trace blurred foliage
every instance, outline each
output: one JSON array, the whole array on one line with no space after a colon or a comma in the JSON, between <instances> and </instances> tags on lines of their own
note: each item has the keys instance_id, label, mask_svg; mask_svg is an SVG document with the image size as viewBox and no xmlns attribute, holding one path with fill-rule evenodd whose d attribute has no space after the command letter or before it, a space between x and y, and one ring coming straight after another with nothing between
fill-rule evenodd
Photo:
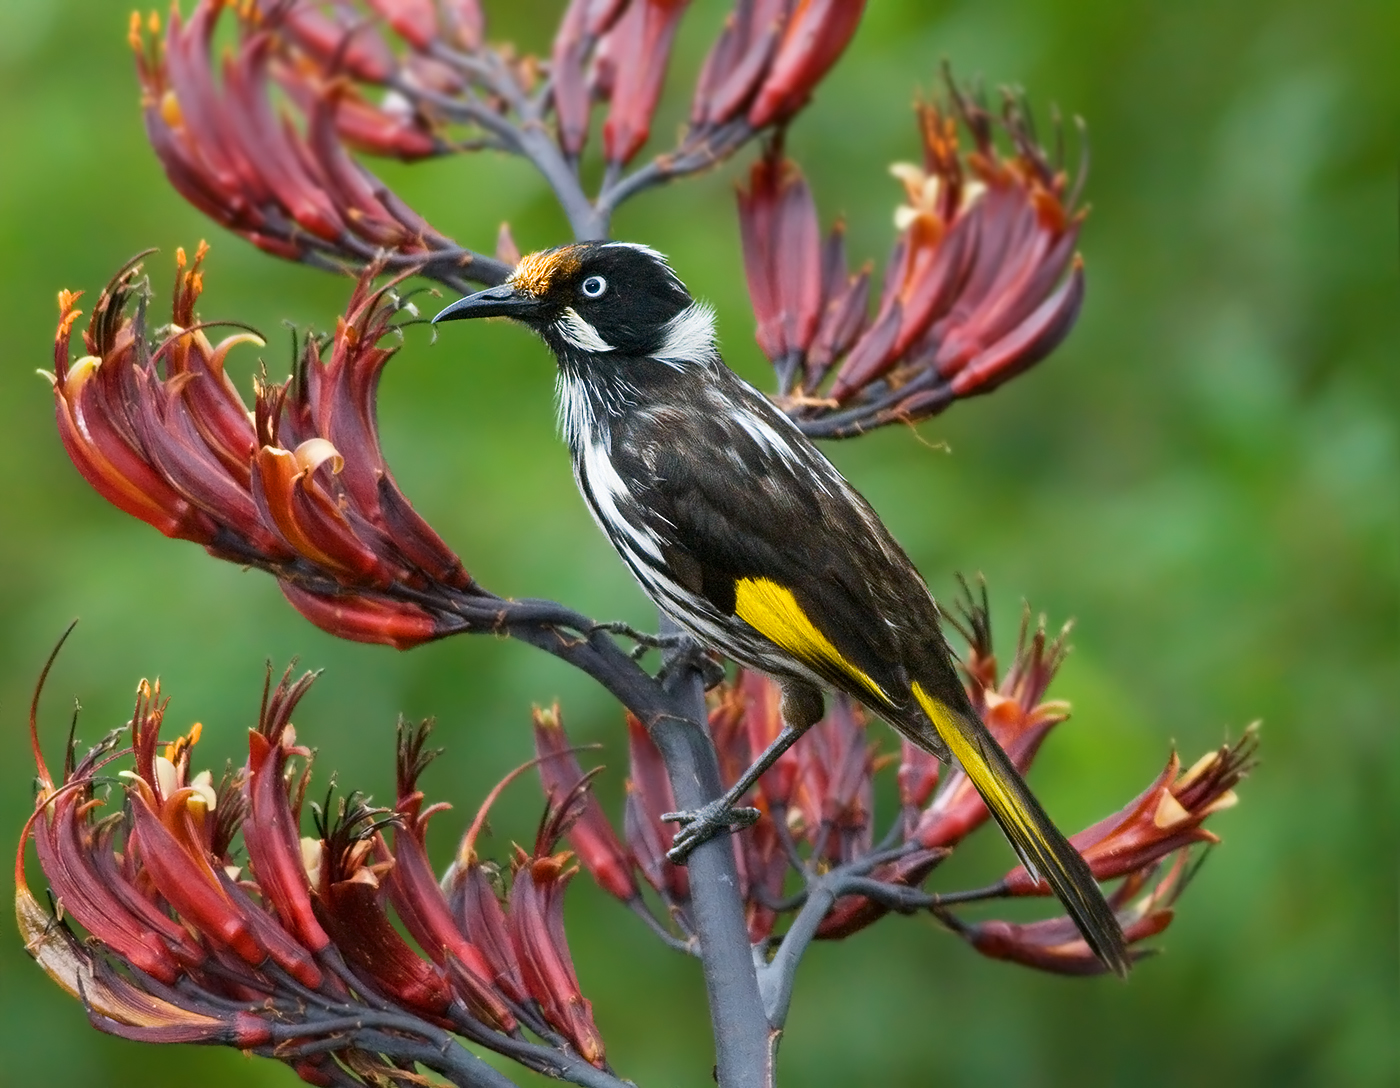
<instances>
[{"instance_id":1,"label":"blurred foliage","mask_svg":"<svg viewBox=\"0 0 1400 1088\"><path fill-rule=\"evenodd\" d=\"M1054 359L1003 392L909 432L896 429L833 450L943 595L957 570L986 572L1002 636L1010 635L1022 595L1055 621L1077 617L1076 649L1056 689L1076 705L1032 779L1067 829L1119 806L1157 772L1174 741L1189 761L1262 716L1264 764L1216 827L1226 839L1187 896L1160 958L1144 963L1130 982L1060 980L982 961L924 921L892 919L848 943L817 948L804 966L781 1060L786 1084L1366 1085L1392 1083L1397 1071L1397 523L1396 136L1400 129L1400 7L1357 0L1146 3L1103 0L873 0L862 33L789 139L827 217L848 216L853 255L884 260L898 191L885 166L917 152L908 104L945 56L963 76L1024 85L1045 119L1050 103L1088 120L1095 152L1086 235L1090 295L1079 328ZM104 505L62 455L37 367L48 366L57 287L96 289L134 251L162 246L148 267L163 294L175 245L212 239L204 317L236 317L269 331L268 366L286 368L285 321L330 325L350 285L264 256L207 224L169 189L142 137L121 8L94 0L6 0L0 7L0 312L7 339L0 379L0 752L0 827L17 834L32 796L23 711L43 656L72 615L84 620L50 681L43 736L56 754L72 695L85 700L79 735L92 739L127 716L136 679L159 672L173 697L172 726L202 717L210 763L239 755L267 657L326 668L298 726L342 782L389 795L394 715L437 715L447 752L425 785L459 807L437 823L440 853L491 782L530 751L528 703L560 697L576 739L602 741L617 767L623 735L616 707L586 680L522 645L461 638L406 654L335 642L296 617L267 578L217 563ZM542 346L500 323L431 336L413 328L381 391L385 443L401 483L487 585L501 593L556 596L594 615L649 622L643 598L589 521L553 430L550 363ZM580 881L569 904L579 969L618 1067L641 1084L710 1084L708 1030L698 967L658 948L635 921ZM226 1051L143 1047L106 1038L29 962L13 936L0 942L0 1083L65 1086L294 1083L288 1071ZM616 234L665 249L695 292L717 302L728 361L763 383L740 267L730 167L673 192L651 192L618 216ZM525 249L562 241L562 219L525 165L488 156L383 172L441 228L488 249L502 218ZM542 48L560 3L495 4L494 34ZM672 78L680 91L728 4L696 0ZM532 833L541 800L518 786L497 810L495 848ZM989 835L938 880L946 888L1001 872L1010 854ZM621 797L615 772L602 785L609 805ZM257 359L244 347L240 383Z\"/></svg>"}]
</instances>

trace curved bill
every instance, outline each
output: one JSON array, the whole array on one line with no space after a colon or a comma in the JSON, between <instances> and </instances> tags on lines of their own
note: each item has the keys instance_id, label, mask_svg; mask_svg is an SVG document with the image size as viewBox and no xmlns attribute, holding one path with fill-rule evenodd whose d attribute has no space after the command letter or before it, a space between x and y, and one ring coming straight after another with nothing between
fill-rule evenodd
<instances>
[{"instance_id":1,"label":"curved bill","mask_svg":"<svg viewBox=\"0 0 1400 1088\"><path fill-rule=\"evenodd\" d=\"M447 306L432 319L433 323L451 320L501 316L521 319L537 314L542 307L541 300L530 294L520 291L508 284L502 284L465 297Z\"/></svg>"}]
</instances>

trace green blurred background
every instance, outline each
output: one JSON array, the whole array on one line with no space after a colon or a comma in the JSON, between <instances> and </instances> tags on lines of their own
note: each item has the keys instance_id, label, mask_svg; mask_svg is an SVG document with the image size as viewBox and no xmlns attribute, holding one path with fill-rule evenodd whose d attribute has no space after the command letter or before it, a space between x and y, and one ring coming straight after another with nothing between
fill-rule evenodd
<instances>
[{"instance_id":1,"label":"green blurred background","mask_svg":"<svg viewBox=\"0 0 1400 1088\"><path fill-rule=\"evenodd\" d=\"M886 164L918 154L908 106L944 56L964 75L1026 86L1035 105L1086 117L1093 139L1087 305L1075 334L1051 361L1000 393L909 432L899 428L830 451L885 516L940 594L957 570L987 573L1005 650L1023 596L1055 622L1076 617L1075 651L1055 691L1076 705L1032 779L1066 827L1081 826L1138 792L1177 742L1188 762L1261 716L1264 764L1214 826L1224 837L1152 959L1126 984L1053 978L982 960L922 920L890 920L849 942L815 948L804 965L780 1062L786 1084L1372 1085L1397 1079L1397 683L1396 172L1400 109L1400 7L1377 3L872 0L862 33L790 137L826 218L847 215L854 258L884 260L899 192ZM442 854L490 783L529 753L528 705L560 697L575 738L607 745L606 802L618 806L622 733L616 707L589 682L528 647L464 638L406 653L335 642L295 616L266 577L221 564L111 509L84 485L61 451L38 368L48 364L58 287L96 289L135 250L162 247L149 266L163 295L174 246L212 239L203 316L237 318L271 331L270 368L286 371L285 320L329 325L348 284L268 258L206 223L170 190L142 137L121 6L89 0L5 0L0 6L0 443L0 826L16 835L32 797L23 709L45 652L71 616L84 619L49 684L43 737L55 760L70 699L81 697L88 740L125 719L136 679L159 673L172 697L172 726L203 720L210 764L238 755L268 657L326 669L297 723L342 783L389 796L394 715L436 715L447 754L428 775L426 789L459 805L436 825ZM384 440L402 485L489 587L506 594L555 596L597 616L648 622L648 608L580 505L553 425L550 364L542 348L514 327L455 328L435 347L413 329L382 387ZM584 879L569 898L572 947L617 1068L643 1085L706 1085L711 1055L698 967L661 949ZM0 1083L55 1086L293 1084L286 1069L223 1050L144 1047L100 1036L10 938L0 939ZM665 249L695 292L716 301L728 360L763 383L741 271L730 167L673 191L649 193L617 217L616 233ZM521 163L484 156L383 172L442 229L486 249L505 218L524 249L561 242L564 227L544 188ZM672 73L673 99L656 130L671 132L701 54L728 4L696 0ZM495 33L541 48L561 3L496 3ZM527 785L506 795L493 848L533 833L540 797ZM985 835L939 881L957 887L1004 870L1006 849ZM237 374L245 386L257 354L244 347Z\"/></svg>"}]
</instances>

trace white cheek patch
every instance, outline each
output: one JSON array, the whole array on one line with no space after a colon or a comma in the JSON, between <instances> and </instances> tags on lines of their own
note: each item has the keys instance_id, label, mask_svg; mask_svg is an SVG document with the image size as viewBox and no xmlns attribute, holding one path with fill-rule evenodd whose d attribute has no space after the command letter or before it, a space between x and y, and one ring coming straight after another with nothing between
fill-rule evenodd
<instances>
[{"instance_id":1,"label":"white cheek patch","mask_svg":"<svg viewBox=\"0 0 1400 1088\"><path fill-rule=\"evenodd\" d=\"M594 353L601 353L613 351L614 347L603 339L596 328L571 307L565 307L561 316L554 325L563 339L579 350Z\"/></svg>"},{"instance_id":2,"label":"white cheek patch","mask_svg":"<svg viewBox=\"0 0 1400 1088\"><path fill-rule=\"evenodd\" d=\"M713 308L706 302L694 302L670 321L665 328L662 343L653 356L662 362L670 364L703 363L713 358L716 352L715 337L715 314Z\"/></svg>"}]
</instances>

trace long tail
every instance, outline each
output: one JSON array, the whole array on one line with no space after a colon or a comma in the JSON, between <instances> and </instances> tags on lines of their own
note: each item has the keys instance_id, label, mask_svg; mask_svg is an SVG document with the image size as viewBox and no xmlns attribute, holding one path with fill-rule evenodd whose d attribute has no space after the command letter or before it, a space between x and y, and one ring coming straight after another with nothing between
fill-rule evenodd
<instances>
[{"instance_id":1,"label":"long tail","mask_svg":"<svg viewBox=\"0 0 1400 1088\"><path fill-rule=\"evenodd\" d=\"M957 713L915 681L911 690L941 737L964 770L1027 868L1046 879L1092 950L1104 964L1121 977L1126 977L1131 965L1122 929L1082 856L1058 830L999 745L976 715Z\"/></svg>"}]
</instances>

